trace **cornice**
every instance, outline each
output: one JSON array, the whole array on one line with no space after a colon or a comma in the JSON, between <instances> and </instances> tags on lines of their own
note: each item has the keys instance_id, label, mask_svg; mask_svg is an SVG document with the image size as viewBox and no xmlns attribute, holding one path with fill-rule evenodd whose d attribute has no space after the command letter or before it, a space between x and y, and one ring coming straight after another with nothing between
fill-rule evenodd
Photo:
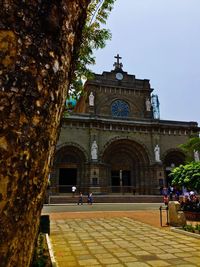
<instances>
[{"instance_id":1,"label":"cornice","mask_svg":"<svg viewBox=\"0 0 200 267\"><path fill-rule=\"evenodd\" d=\"M163 120L133 120L117 119L85 115L84 116L74 115L67 118L63 119L62 124L62 128L70 128L83 129L85 128L98 130L102 131L131 133L150 134L148 133L155 134L170 135L175 136L173 135L183 136L198 135L200 131L200 128L198 127L196 122L167 121Z\"/></svg>"}]
</instances>

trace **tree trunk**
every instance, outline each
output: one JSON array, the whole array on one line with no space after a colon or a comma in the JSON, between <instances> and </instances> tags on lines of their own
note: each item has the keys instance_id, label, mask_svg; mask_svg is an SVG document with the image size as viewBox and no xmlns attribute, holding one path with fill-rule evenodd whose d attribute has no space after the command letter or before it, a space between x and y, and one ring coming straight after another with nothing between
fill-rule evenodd
<instances>
[{"instance_id":1,"label":"tree trunk","mask_svg":"<svg viewBox=\"0 0 200 267\"><path fill-rule=\"evenodd\" d=\"M0 267L9 266L26 267L30 265L31 260L38 229L40 216L47 184L50 164L53 156L59 131L60 122L66 97L76 50L81 36L82 27L86 17L86 10L89 0L32 0L26 1L2 0L0 12L0 64L1 68L0 73L0 201Z\"/></svg>"}]
</instances>

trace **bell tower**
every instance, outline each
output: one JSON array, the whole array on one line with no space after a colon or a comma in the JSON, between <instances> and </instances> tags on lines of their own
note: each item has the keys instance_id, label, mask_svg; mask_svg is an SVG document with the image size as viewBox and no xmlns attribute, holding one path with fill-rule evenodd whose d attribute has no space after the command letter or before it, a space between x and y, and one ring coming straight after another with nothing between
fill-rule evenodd
<instances>
[{"instance_id":1,"label":"bell tower","mask_svg":"<svg viewBox=\"0 0 200 267\"><path fill-rule=\"evenodd\" d=\"M113 63L114 69L109 72L105 71L101 74L94 74L94 79L87 81L85 87L85 107L84 112L89 113L96 116L103 116L116 118L129 119L153 119L153 110L151 100L151 94L153 90L150 86L149 80L145 79L144 80L136 79L135 75L129 74L122 69L123 65L121 61L123 57L120 57L118 53L114 58L117 60ZM94 104L91 108L90 99L91 93L94 97Z\"/></svg>"}]
</instances>

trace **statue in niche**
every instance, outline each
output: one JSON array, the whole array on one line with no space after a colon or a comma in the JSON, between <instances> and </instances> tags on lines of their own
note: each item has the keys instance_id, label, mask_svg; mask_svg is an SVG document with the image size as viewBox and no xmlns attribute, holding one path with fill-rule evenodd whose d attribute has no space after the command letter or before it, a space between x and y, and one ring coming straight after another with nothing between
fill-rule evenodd
<instances>
[{"instance_id":1,"label":"statue in niche","mask_svg":"<svg viewBox=\"0 0 200 267\"><path fill-rule=\"evenodd\" d=\"M156 162L160 162L160 148L158 144L157 144L154 149L155 159Z\"/></svg>"},{"instance_id":2,"label":"statue in niche","mask_svg":"<svg viewBox=\"0 0 200 267\"><path fill-rule=\"evenodd\" d=\"M98 159L97 154L98 148L96 140L94 140L91 147L91 159L93 160L97 160Z\"/></svg>"},{"instance_id":3,"label":"statue in niche","mask_svg":"<svg viewBox=\"0 0 200 267\"><path fill-rule=\"evenodd\" d=\"M151 111L151 103L149 99L150 98L147 98L145 103L146 105L146 111Z\"/></svg>"},{"instance_id":4,"label":"statue in niche","mask_svg":"<svg viewBox=\"0 0 200 267\"><path fill-rule=\"evenodd\" d=\"M194 158L195 162L199 162L200 160L199 156L199 152L195 150L194 151Z\"/></svg>"},{"instance_id":5,"label":"statue in niche","mask_svg":"<svg viewBox=\"0 0 200 267\"><path fill-rule=\"evenodd\" d=\"M89 106L94 106L94 96L92 91L89 96Z\"/></svg>"}]
</instances>

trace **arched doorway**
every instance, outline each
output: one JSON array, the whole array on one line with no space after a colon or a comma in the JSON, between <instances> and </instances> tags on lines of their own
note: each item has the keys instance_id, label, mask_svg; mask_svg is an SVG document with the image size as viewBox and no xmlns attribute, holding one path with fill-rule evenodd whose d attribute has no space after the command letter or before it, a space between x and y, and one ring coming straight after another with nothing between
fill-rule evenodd
<instances>
[{"instance_id":1,"label":"arched doorway","mask_svg":"<svg viewBox=\"0 0 200 267\"><path fill-rule=\"evenodd\" d=\"M71 189L73 185L79 186L80 188L82 179L84 172L84 164L86 160L84 153L79 148L72 145L66 145L59 150L57 151L54 163L53 179L57 189L56 191L60 193L67 193L71 192Z\"/></svg>"},{"instance_id":2,"label":"arched doorway","mask_svg":"<svg viewBox=\"0 0 200 267\"><path fill-rule=\"evenodd\" d=\"M119 191L120 189L120 187L127 187L127 189L131 186L135 186L134 171L133 164L134 166L134 161L130 154L126 153L122 151L118 151L120 152L115 153L110 160L111 173L111 183L112 191L115 192Z\"/></svg>"},{"instance_id":3,"label":"arched doorway","mask_svg":"<svg viewBox=\"0 0 200 267\"><path fill-rule=\"evenodd\" d=\"M134 192L143 194L147 192L149 188L150 178L147 174L149 169L149 160L148 155L145 149L142 145L131 140L123 139L119 139L109 143L106 147L102 156L102 161L106 164L107 168L108 185L110 188L110 192L116 193L123 192Z\"/></svg>"},{"instance_id":4,"label":"arched doorway","mask_svg":"<svg viewBox=\"0 0 200 267\"><path fill-rule=\"evenodd\" d=\"M168 151L165 156L163 161L165 172L165 186L167 186L171 185L172 179L169 175L174 167L178 167L179 165L184 164L185 160L185 156L183 152L179 150L171 150L173 151Z\"/></svg>"}]
</instances>

